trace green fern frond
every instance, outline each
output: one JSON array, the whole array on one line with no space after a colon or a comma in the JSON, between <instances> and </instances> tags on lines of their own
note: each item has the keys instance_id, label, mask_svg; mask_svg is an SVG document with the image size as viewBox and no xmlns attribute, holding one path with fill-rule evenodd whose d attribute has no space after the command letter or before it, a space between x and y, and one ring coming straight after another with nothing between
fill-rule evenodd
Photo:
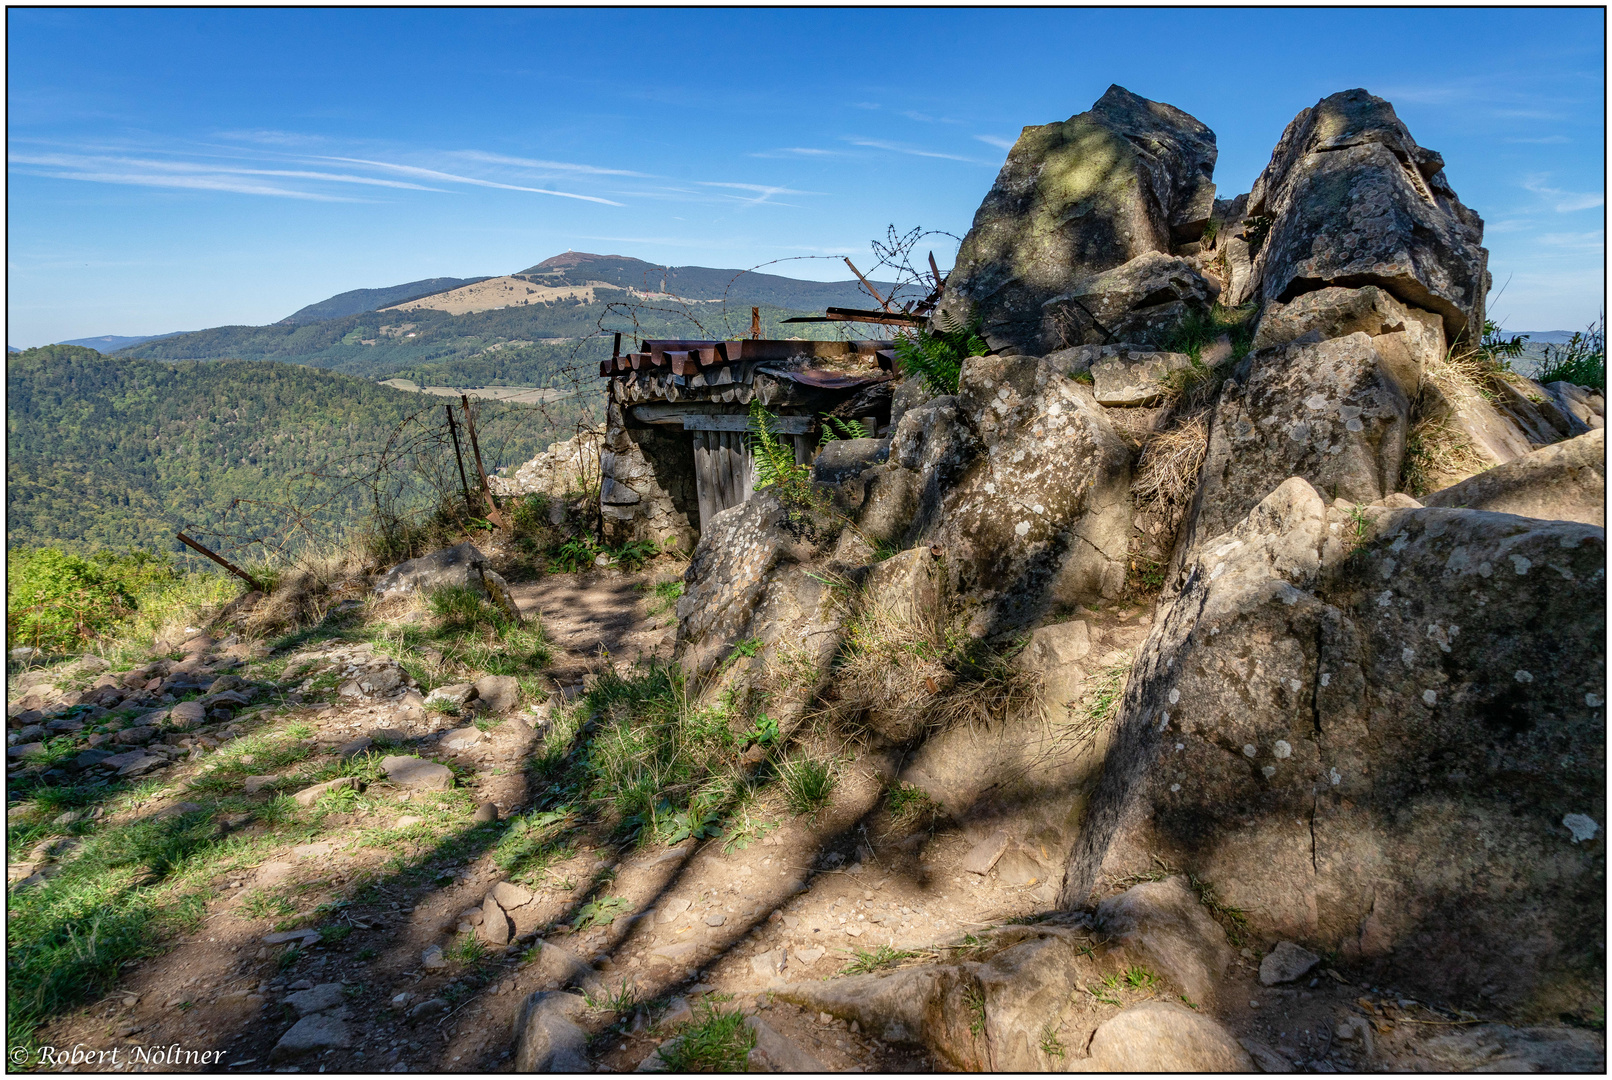
<instances>
[{"instance_id":1,"label":"green fern frond","mask_svg":"<svg viewBox=\"0 0 1612 1080\"><path fill-rule=\"evenodd\" d=\"M935 333L921 328L914 335L897 338L895 351L904 374L921 378L929 389L938 394L953 394L957 392L963 362L967 357L985 355L990 348L979 334L980 322L976 319L965 327L955 330L938 329Z\"/></svg>"}]
</instances>

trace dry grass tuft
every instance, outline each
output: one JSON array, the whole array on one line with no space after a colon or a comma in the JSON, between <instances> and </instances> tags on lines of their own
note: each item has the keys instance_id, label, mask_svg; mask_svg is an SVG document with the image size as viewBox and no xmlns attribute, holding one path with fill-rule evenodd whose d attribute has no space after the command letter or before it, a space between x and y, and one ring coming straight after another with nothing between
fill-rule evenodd
<instances>
[{"instance_id":1,"label":"dry grass tuft","mask_svg":"<svg viewBox=\"0 0 1612 1080\"><path fill-rule=\"evenodd\" d=\"M1402 487L1407 493L1418 497L1440 489L1452 477L1458 478L1473 475L1490 467L1492 463L1480 453L1475 443L1464 433L1438 418L1425 417L1413 426L1407 438L1406 453L1402 470Z\"/></svg>"},{"instance_id":2,"label":"dry grass tuft","mask_svg":"<svg viewBox=\"0 0 1612 1080\"><path fill-rule=\"evenodd\" d=\"M1157 434L1143 446L1132 490L1138 504L1150 504L1161 510L1168 509L1166 517L1177 523L1193 497L1199 471L1207 451L1210 419L1205 411L1185 416L1176 426Z\"/></svg>"},{"instance_id":3,"label":"dry grass tuft","mask_svg":"<svg viewBox=\"0 0 1612 1080\"><path fill-rule=\"evenodd\" d=\"M260 637L318 623L336 605L346 600L363 598L366 592L357 555L345 552L332 554L310 555L280 576L272 591L257 604L243 622L242 629L249 637Z\"/></svg>"},{"instance_id":4,"label":"dry grass tuft","mask_svg":"<svg viewBox=\"0 0 1612 1080\"><path fill-rule=\"evenodd\" d=\"M813 718L828 721L843 734L859 736L875 725L884 732L903 731L915 735L963 725L985 726L1034 711L1040 690L1040 676L1011 664L1007 657L968 637L965 618L942 588L933 605L910 612L896 611L869 603L865 597L857 596L838 662L829 677L828 692L820 696L812 711Z\"/></svg>"},{"instance_id":5,"label":"dry grass tuft","mask_svg":"<svg viewBox=\"0 0 1612 1080\"><path fill-rule=\"evenodd\" d=\"M1453 347L1442 356L1425 362L1423 370L1423 381L1432 383L1449 397L1459 399L1463 390L1474 390L1492 404L1501 404L1504 400L1502 386L1508 379L1509 373L1506 366L1482 349L1466 349L1458 351Z\"/></svg>"}]
</instances>

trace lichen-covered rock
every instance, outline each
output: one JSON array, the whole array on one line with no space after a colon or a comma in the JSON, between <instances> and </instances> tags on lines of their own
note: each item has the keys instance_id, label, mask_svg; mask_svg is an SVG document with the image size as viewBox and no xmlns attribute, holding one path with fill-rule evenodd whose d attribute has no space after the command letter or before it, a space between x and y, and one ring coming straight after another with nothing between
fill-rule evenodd
<instances>
[{"instance_id":1,"label":"lichen-covered rock","mask_svg":"<svg viewBox=\"0 0 1612 1080\"><path fill-rule=\"evenodd\" d=\"M488 482L493 491L500 496L544 495L553 501L560 502L577 496L580 491L585 490L598 475L598 460L604 429L597 428L581 431L570 439L550 444L545 451L519 466L509 476L489 475Z\"/></svg>"},{"instance_id":2,"label":"lichen-covered rock","mask_svg":"<svg viewBox=\"0 0 1612 1080\"><path fill-rule=\"evenodd\" d=\"M1120 595L1131 526L1129 486L1131 454L1087 386L1068 376L1068 356L1061 363L1056 358L1010 357L969 358L963 368L957 405L978 437L980 449L960 478L946 491L937 518L925 528L923 539L942 546L955 589L979 605L979 629L987 633L1021 624L1052 607Z\"/></svg>"},{"instance_id":3,"label":"lichen-covered rock","mask_svg":"<svg viewBox=\"0 0 1612 1080\"><path fill-rule=\"evenodd\" d=\"M1288 126L1249 196L1247 216L1272 222L1254 263L1264 301L1286 303L1303 293L1329 286L1384 288L1401 301L1441 315L1448 340L1457 341L1471 326L1474 339L1482 330L1488 279L1482 220L1459 201L1444 175L1441 155L1417 145L1388 102L1359 89L1333 94L1301 112Z\"/></svg>"},{"instance_id":4,"label":"lichen-covered rock","mask_svg":"<svg viewBox=\"0 0 1612 1080\"><path fill-rule=\"evenodd\" d=\"M1171 980L1196 1004L1215 1007L1222 996L1220 984L1235 959L1223 930L1213 920L1179 874L1157 882L1144 882L1102 902L1096 913L1097 922L1106 935L1140 960L1148 969Z\"/></svg>"},{"instance_id":5,"label":"lichen-covered rock","mask_svg":"<svg viewBox=\"0 0 1612 1080\"><path fill-rule=\"evenodd\" d=\"M1213 132L1184 112L1112 85L1091 110L1063 122L1025 128L973 220L935 316L940 325L961 325L980 317L985 338L995 351L1040 351L1042 305L1086 278L1150 252L1168 252L1173 244L1197 239L1209 219L1213 198L1212 170L1217 155Z\"/></svg>"},{"instance_id":6,"label":"lichen-covered rock","mask_svg":"<svg viewBox=\"0 0 1612 1080\"><path fill-rule=\"evenodd\" d=\"M1201 539L1225 532L1289 477L1298 475L1329 496L1366 505L1398 489L1409 424L1410 402L1397 382L1387 373L1369 336L1358 332L1335 340L1279 346L1251 354L1224 388L1216 411L1193 505L1178 550L1178 558L1191 552Z\"/></svg>"},{"instance_id":7,"label":"lichen-covered rock","mask_svg":"<svg viewBox=\"0 0 1612 1080\"><path fill-rule=\"evenodd\" d=\"M1096 794L1065 879L1062 902L1077 905L1160 860L1213 884L1222 902L1244 909L1255 936L1340 952L1348 963L1404 989L1460 1004L1552 1015L1582 1008L1603 983L1605 846L1562 824L1568 813L1605 823L1605 540L1599 527L1467 510L1378 508L1364 511L1365 532L1296 476L1284 483L1234 528L1201 544L1181 594L1162 611L1132 673Z\"/></svg>"},{"instance_id":8,"label":"lichen-covered rock","mask_svg":"<svg viewBox=\"0 0 1612 1080\"><path fill-rule=\"evenodd\" d=\"M1426 364L1445 356L1446 344L1442 319L1433 313L1398 302L1388 291L1372 286L1356 289L1330 287L1302 294L1288 304L1270 303L1261 315L1252 346L1257 350L1295 341L1307 335L1318 335L1321 340L1345 337L1358 332L1367 334L1385 366L1408 399L1417 397Z\"/></svg>"},{"instance_id":9,"label":"lichen-covered rock","mask_svg":"<svg viewBox=\"0 0 1612 1080\"><path fill-rule=\"evenodd\" d=\"M888 439L856 438L831 441L821 448L812 463L813 478L817 483L836 484L846 479L858 476L867 469L884 462L890 453Z\"/></svg>"},{"instance_id":10,"label":"lichen-covered rock","mask_svg":"<svg viewBox=\"0 0 1612 1080\"><path fill-rule=\"evenodd\" d=\"M1174 1002L1152 1001L1134 1005L1101 1025L1092 1036L1088 1060L1077 1063L1080 1071L1115 1073L1254 1072L1254 1062L1238 1042L1217 1021Z\"/></svg>"},{"instance_id":11,"label":"lichen-covered rock","mask_svg":"<svg viewBox=\"0 0 1612 1080\"><path fill-rule=\"evenodd\" d=\"M1184 353L1145 351L1124 346L1110 346L1102 350L1103 355L1091 363L1095 400L1106 406L1144 406L1156 404L1163 398L1168 388L1166 381L1171 372L1191 369L1192 359Z\"/></svg>"},{"instance_id":12,"label":"lichen-covered rock","mask_svg":"<svg viewBox=\"0 0 1612 1080\"><path fill-rule=\"evenodd\" d=\"M1218 290L1191 262L1154 251L1144 253L1121 265L1076 281L1070 289L1044 302L1042 310L1042 328L1037 353L1081 345L1128 343L1144 348L1161 349L1191 316L1205 316Z\"/></svg>"},{"instance_id":13,"label":"lichen-covered rock","mask_svg":"<svg viewBox=\"0 0 1612 1080\"><path fill-rule=\"evenodd\" d=\"M1421 502L1427 506L1484 510L1535 518L1569 521L1605 526L1605 431L1598 429L1576 438L1547 446L1426 496Z\"/></svg>"}]
</instances>

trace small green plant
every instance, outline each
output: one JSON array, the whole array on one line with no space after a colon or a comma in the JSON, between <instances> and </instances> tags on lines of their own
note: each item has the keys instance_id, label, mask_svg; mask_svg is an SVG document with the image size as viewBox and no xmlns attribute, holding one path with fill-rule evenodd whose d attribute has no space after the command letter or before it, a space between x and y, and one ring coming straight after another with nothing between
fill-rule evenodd
<instances>
[{"instance_id":1,"label":"small green plant","mask_svg":"<svg viewBox=\"0 0 1612 1080\"><path fill-rule=\"evenodd\" d=\"M1118 982L1115 976L1110 975L1099 983L1094 985L1088 984L1084 988L1098 1003L1118 1007L1124 1004L1118 995Z\"/></svg>"},{"instance_id":2,"label":"small green plant","mask_svg":"<svg viewBox=\"0 0 1612 1080\"><path fill-rule=\"evenodd\" d=\"M1126 968L1122 975L1122 979L1125 986L1130 989L1140 991L1151 991L1157 987L1159 979L1148 969L1138 966L1131 966Z\"/></svg>"},{"instance_id":3,"label":"small green plant","mask_svg":"<svg viewBox=\"0 0 1612 1080\"><path fill-rule=\"evenodd\" d=\"M972 1037L976 1039L983 1033L986 1021L986 1012L984 992L977 982L971 982L964 991L963 998L965 1006L968 1010L970 1019L969 1029Z\"/></svg>"},{"instance_id":4,"label":"small green plant","mask_svg":"<svg viewBox=\"0 0 1612 1080\"><path fill-rule=\"evenodd\" d=\"M599 546L591 536L581 535L566 541L553 551L549 559L549 573L577 573L593 565L600 552Z\"/></svg>"},{"instance_id":5,"label":"small green plant","mask_svg":"<svg viewBox=\"0 0 1612 1080\"><path fill-rule=\"evenodd\" d=\"M302 952L301 946L293 945L281 951L276 960L278 970L285 971L295 964L301 958Z\"/></svg>"},{"instance_id":6,"label":"small green plant","mask_svg":"<svg viewBox=\"0 0 1612 1080\"><path fill-rule=\"evenodd\" d=\"M1184 994L1179 995L1179 1000L1188 1007L1194 1010L1198 1010L1200 1006L1191 1000Z\"/></svg>"},{"instance_id":7,"label":"small green plant","mask_svg":"<svg viewBox=\"0 0 1612 1080\"><path fill-rule=\"evenodd\" d=\"M913 784L902 782L889 790L886 797L886 804L893 820L899 825L906 825L927 819L935 815L939 809L939 805L927 792Z\"/></svg>"},{"instance_id":8,"label":"small green plant","mask_svg":"<svg viewBox=\"0 0 1612 1080\"><path fill-rule=\"evenodd\" d=\"M476 933L462 934L444 954L448 958L467 966L477 964L487 956L486 945Z\"/></svg>"},{"instance_id":9,"label":"small green plant","mask_svg":"<svg viewBox=\"0 0 1612 1080\"><path fill-rule=\"evenodd\" d=\"M972 356L983 356L989 352L989 344L980 336L981 322L976 319L964 326L938 327L934 332L920 327L914 334L903 334L897 337L894 348L902 373L909 377L918 376L933 393L944 395L957 393L963 361Z\"/></svg>"},{"instance_id":10,"label":"small green plant","mask_svg":"<svg viewBox=\"0 0 1612 1080\"><path fill-rule=\"evenodd\" d=\"M1188 883L1198 897L1201 904L1222 923L1233 946L1240 947L1249 939L1250 929L1246 913L1243 909L1227 904L1220 900L1213 885L1192 875L1188 875Z\"/></svg>"},{"instance_id":11,"label":"small green plant","mask_svg":"<svg viewBox=\"0 0 1612 1080\"><path fill-rule=\"evenodd\" d=\"M678 601L684 593L684 582L679 579L657 583L653 588L652 595L647 605L648 614L655 616L674 610Z\"/></svg>"},{"instance_id":12,"label":"small green plant","mask_svg":"<svg viewBox=\"0 0 1612 1080\"><path fill-rule=\"evenodd\" d=\"M814 813L827 804L836 784L831 762L803 756L787 760L779 764L777 771L786 804L791 811L797 815Z\"/></svg>"},{"instance_id":13,"label":"small green plant","mask_svg":"<svg viewBox=\"0 0 1612 1080\"><path fill-rule=\"evenodd\" d=\"M323 793L317 799L316 806L321 810L327 812L348 813L356 809L359 793L354 787L340 787Z\"/></svg>"},{"instance_id":14,"label":"small green plant","mask_svg":"<svg viewBox=\"0 0 1612 1080\"><path fill-rule=\"evenodd\" d=\"M1049 1057L1055 1057L1061 1059L1066 1056L1066 1051L1058 1037L1058 1022L1056 1017L1043 1028L1039 1045L1042 1052Z\"/></svg>"},{"instance_id":15,"label":"small green plant","mask_svg":"<svg viewBox=\"0 0 1612 1080\"><path fill-rule=\"evenodd\" d=\"M368 947L364 947L359 950L356 955L356 959L362 962L372 960L376 957L377 952L374 948Z\"/></svg>"},{"instance_id":16,"label":"small green plant","mask_svg":"<svg viewBox=\"0 0 1612 1080\"><path fill-rule=\"evenodd\" d=\"M753 658L763 649L763 642L758 638L749 638L735 642L729 655L730 657Z\"/></svg>"},{"instance_id":17,"label":"small green plant","mask_svg":"<svg viewBox=\"0 0 1612 1080\"><path fill-rule=\"evenodd\" d=\"M635 572L648 562L662 553L661 545L651 540L639 540L629 542L609 552L610 564L629 573Z\"/></svg>"},{"instance_id":18,"label":"small green plant","mask_svg":"<svg viewBox=\"0 0 1612 1080\"><path fill-rule=\"evenodd\" d=\"M722 816L718 811L693 808L677 811L665 803L657 808L655 833L657 839L668 845L675 845L691 837L697 840L722 835Z\"/></svg>"},{"instance_id":19,"label":"small green plant","mask_svg":"<svg viewBox=\"0 0 1612 1080\"><path fill-rule=\"evenodd\" d=\"M1357 504L1352 506L1348 514L1349 539L1351 550L1355 550L1365 545L1368 539L1370 528L1372 523L1363 506Z\"/></svg>"},{"instance_id":20,"label":"small green plant","mask_svg":"<svg viewBox=\"0 0 1612 1080\"><path fill-rule=\"evenodd\" d=\"M872 950L857 949L850 962L841 969L840 973L845 975L866 974L892 965L919 954L909 951L896 949L887 945L881 945Z\"/></svg>"},{"instance_id":21,"label":"small green plant","mask_svg":"<svg viewBox=\"0 0 1612 1080\"><path fill-rule=\"evenodd\" d=\"M260 891L256 891L245 898L241 909L243 914L250 918L271 919L281 918L294 914L296 910L294 903L285 896Z\"/></svg>"},{"instance_id":22,"label":"small green plant","mask_svg":"<svg viewBox=\"0 0 1612 1080\"><path fill-rule=\"evenodd\" d=\"M627 913L634 905L624 897L612 896L600 896L580 906L571 927L577 933L594 926L610 926L617 917Z\"/></svg>"},{"instance_id":23,"label":"small green plant","mask_svg":"<svg viewBox=\"0 0 1612 1080\"><path fill-rule=\"evenodd\" d=\"M744 1024L745 1014L739 1009L724 1009L705 999L696 1006L696 1018L680 1027L679 1037L660 1051L660 1057L665 1071L677 1073L696 1072L740 1072L748 1070L748 1054L755 1044L756 1034Z\"/></svg>"},{"instance_id":24,"label":"small green plant","mask_svg":"<svg viewBox=\"0 0 1612 1080\"><path fill-rule=\"evenodd\" d=\"M337 943L348 937L352 931L352 926L345 924L336 924L322 927L319 930L320 943L325 944Z\"/></svg>"},{"instance_id":25,"label":"small green plant","mask_svg":"<svg viewBox=\"0 0 1612 1080\"><path fill-rule=\"evenodd\" d=\"M1070 704L1071 727L1070 736L1078 742L1088 742L1095 739L1099 733L1117 714L1122 702L1131 661L1127 658L1094 673L1089 681L1087 692L1079 702Z\"/></svg>"},{"instance_id":26,"label":"small green plant","mask_svg":"<svg viewBox=\"0 0 1612 1080\"><path fill-rule=\"evenodd\" d=\"M1205 250L1213 246L1222 224L1219 219L1211 217L1208 221L1199 242Z\"/></svg>"},{"instance_id":27,"label":"small green plant","mask_svg":"<svg viewBox=\"0 0 1612 1080\"><path fill-rule=\"evenodd\" d=\"M584 999L589 1007L621 1014L630 1011L637 1003L637 990L631 981L623 979L617 988L610 989L600 998L595 998L589 993L584 992Z\"/></svg>"},{"instance_id":28,"label":"small green plant","mask_svg":"<svg viewBox=\"0 0 1612 1080\"><path fill-rule=\"evenodd\" d=\"M778 742L780 735L778 720L765 713L758 715L751 729L742 736L743 740L752 741L764 746L771 746Z\"/></svg>"}]
</instances>

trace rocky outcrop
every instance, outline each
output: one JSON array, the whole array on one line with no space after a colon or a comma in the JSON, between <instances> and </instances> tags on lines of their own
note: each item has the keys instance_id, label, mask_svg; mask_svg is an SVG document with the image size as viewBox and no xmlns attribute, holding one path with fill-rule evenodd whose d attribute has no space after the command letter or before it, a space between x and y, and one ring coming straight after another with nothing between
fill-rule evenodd
<instances>
[{"instance_id":1,"label":"rocky outcrop","mask_svg":"<svg viewBox=\"0 0 1612 1080\"><path fill-rule=\"evenodd\" d=\"M988 632L1025 623L1051 607L1118 595L1123 586L1130 525L1130 453L1087 386L1071 377L1067 358L989 357L965 361L956 407L978 439L979 453L943 498L937 519L924 530L923 539L943 547L957 592L967 592L980 607L980 629Z\"/></svg>"},{"instance_id":2,"label":"rocky outcrop","mask_svg":"<svg viewBox=\"0 0 1612 1080\"><path fill-rule=\"evenodd\" d=\"M1187 260L1150 251L1108 271L1082 278L1069 290L1043 303L1042 331L1033 351L1044 352L1081 345L1129 343L1148 348L1164 348L1191 316L1206 317L1218 288Z\"/></svg>"},{"instance_id":3,"label":"rocky outcrop","mask_svg":"<svg viewBox=\"0 0 1612 1080\"><path fill-rule=\"evenodd\" d=\"M1289 478L1232 528L1202 544L1181 594L1161 612L1133 672L1099 786L1064 881L1063 903L1087 904L1111 883L1165 862L1214 885L1223 902L1244 910L1254 936L1339 952L1346 962L1404 988L1469 1006L1555 1016L1599 992L1604 918L1605 728L1604 530L1586 525L1442 508L1375 509L1357 516L1329 508L1310 483Z\"/></svg>"},{"instance_id":4,"label":"rocky outcrop","mask_svg":"<svg viewBox=\"0 0 1612 1080\"><path fill-rule=\"evenodd\" d=\"M927 965L895 972L789 985L775 992L780 997L856 1023L884 1041L925 1046L950 1068L962 1071L1179 1072L1252 1070L1248 1056L1218 1021L1174 1002L1121 995L1100 1002L1085 989L1137 965L1160 964L1161 949L1186 970L1205 971L1224 966L1225 934L1199 910L1189 929L1169 912L1157 923L1159 905L1142 896L1117 905L1111 920L1122 936L1115 938L1107 923L1064 918L1057 922L1006 930L984 945L993 954L980 961ZM1172 1000L1185 991L1170 969L1151 968ZM1137 887L1147 891L1191 895L1178 883Z\"/></svg>"},{"instance_id":5,"label":"rocky outcrop","mask_svg":"<svg viewBox=\"0 0 1612 1080\"><path fill-rule=\"evenodd\" d=\"M578 497L599 477L598 460L604 429L588 429L580 432L570 439L550 444L544 452L519 466L508 476L496 475L487 477L494 494L501 496L543 495L555 503Z\"/></svg>"},{"instance_id":6,"label":"rocky outcrop","mask_svg":"<svg viewBox=\"0 0 1612 1080\"><path fill-rule=\"evenodd\" d=\"M1384 289L1402 302L1441 315L1448 340L1481 336L1488 285L1487 252L1482 246L1483 220L1461 203L1444 175L1441 155L1417 145L1388 102L1359 89L1330 95L1291 121L1248 198L1247 217L1270 221L1253 266L1264 302L1287 303L1304 293L1331 286L1355 288L1371 285Z\"/></svg>"},{"instance_id":7,"label":"rocky outcrop","mask_svg":"<svg viewBox=\"0 0 1612 1080\"><path fill-rule=\"evenodd\" d=\"M1298 475L1330 496L1368 504L1397 490L1410 418L1411 401L1376 349L1372 338L1360 331L1334 340L1278 346L1251 354L1224 387L1216 411L1194 501L1178 552L1191 552L1202 539L1226 531L1287 478Z\"/></svg>"},{"instance_id":8,"label":"rocky outcrop","mask_svg":"<svg viewBox=\"0 0 1612 1080\"><path fill-rule=\"evenodd\" d=\"M1096 402L1106 406L1147 406L1157 404L1168 393L1168 379L1172 373L1191 369L1192 361L1187 354L1138 350L1123 346L1110 346L1101 350L1102 356L1093 360L1090 368Z\"/></svg>"},{"instance_id":9,"label":"rocky outcrop","mask_svg":"<svg viewBox=\"0 0 1612 1080\"><path fill-rule=\"evenodd\" d=\"M1577 522L1605 527L1605 469L1606 449L1604 428L1573 439L1547 446L1423 498L1423 505L1491 511L1535 518Z\"/></svg>"},{"instance_id":10,"label":"rocky outcrop","mask_svg":"<svg viewBox=\"0 0 1612 1080\"><path fill-rule=\"evenodd\" d=\"M1063 122L1025 128L980 208L960 250L935 316L941 325L963 325L979 317L985 338L996 352L1040 352L1042 305L1085 279L1151 252L1168 253L1174 244L1198 239L1208 221L1213 201L1212 171L1217 154L1213 132L1184 112L1112 85L1091 110Z\"/></svg>"}]
</instances>

